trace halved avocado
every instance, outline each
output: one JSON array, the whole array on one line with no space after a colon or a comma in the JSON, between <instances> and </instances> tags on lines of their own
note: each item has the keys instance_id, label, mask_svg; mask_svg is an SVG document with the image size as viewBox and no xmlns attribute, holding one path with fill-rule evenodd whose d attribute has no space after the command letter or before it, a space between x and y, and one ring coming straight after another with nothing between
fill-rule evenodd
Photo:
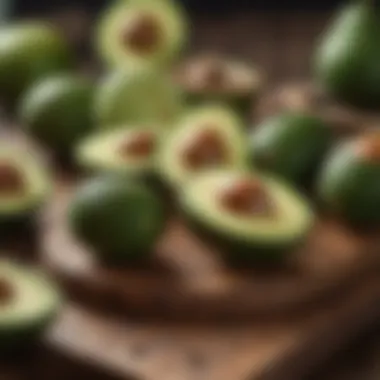
<instances>
[{"instance_id":1,"label":"halved avocado","mask_svg":"<svg viewBox=\"0 0 380 380\"><path fill-rule=\"evenodd\" d=\"M21 348L37 339L54 319L61 305L61 294L56 286L46 275L36 268L32 268L3 259L0 259L0 352Z\"/></svg>"},{"instance_id":2,"label":"halved avocado","mask_svg":"<svg viewBox=\"0 0 380 380\"><path fill-rule=\"evenodd\" d=\"M248 166L248 145L243 131L244 129L240 119L231 109L213 105L209 105L194 109L181 119L176 128L167 134L160 145L158 153L158 168L161 178L173 188L183 185L199 172L212 168L242 168Z\"/></svg>"},{"instance_id":3,"label":"halved avocado","mask_svg":"<svg viewBox=\"0 0 380 380\"><path fill-rule=\"evenodd\" d=\"M102 81L98 89L95 99L95 104L94 108L96 120L99 125L106 128L121 126L124 124L145 124L154 123L154 125L159 125L164 129L169 128L183 110L183 98L180 89L171 80L166 74L159 71L140 68L141 69L125 70L113 72L106 76Z\"/></svg>"},{"instance_id":4,"label":"halved avocado","mask_svg":"<svg viewBox=\"0 0 380 380\"><path fill-rule=\"evenodd\" d=\"M280 262L288 257L286 253L299 244L305 239L313 225L314 219L314 214L306 199L290 186L272 176L244 171L216 170L202 173L194 178L183 189L180 195L180 200L184 213L200 233L208 238L213 242L220 245L227 261L236 265L243 265L261 262L268 263Z\"/></svg>"},{"instance_id":5,"label":"halved avocado","mask_svg":"<svg viewBox=\"0 0 380 380\"><path fill-rule=\"evenodd\" d=\"M270 171L298 185L308 185L311 179L331 144L334 138L331 127L318 117L304 112L285 112L266 119L261 124L256 127L251 136L251 156L254 164L262 169Z\"/></svg>"},{"instance_id":6,"label":"halved avocado","mask_svg":"<svg viewBox=\"0 0 380 380\"><path fill-rule=\"evenodd\" d=\"M187 97L188 102L192 104L201 103L205 101L215 101L225 103L235 108L248 115L252 108L262 88L262 76L258 69L252 65L217 55L203 55L189 59L179 66L174 75L175 80L183 90Z\"/></svg>"},{"instance_id":7,"label":"halved avocado","mask_svg":"<svg viewBox=\"0 0 380 380\"><path fill-rule=\"evenodd\" d=\"M162 232L165 224L165 209L159 197L146 185L129 177L113 174L106 174L84 183L76 192L69 207L68 218L71 229L76 237L84 244L91 248L95 256L103 263L114 265L141 265L149 259L154 245Z\"/></svg>"},{"instance_id":8,"label":"halved avocado","mask_svg":"<svg viewBox=\"0 0 380 380\"><path fill-rule=\"evenodd\" d=\"M92 172L107 172L124 173L128 175L135 175L145 177L151 175L154 168L156 151L158 140L158 132L156 128L145 126L140 126L136 127L122 127L115 130L98 133L87 138L79 145L76 155L77 161L81 167Z\"/></svg>"},{"instance_id":9,"label":"halved avocado","mask_svg":"<svg viewBox=\"0 0 380 380\"><path fill-rule=\"evenodd\" d=\"M378 131L371 131L361 136L346 141L337 146L328 158L321 172L318 183L317 190L320 199L327 211L337 215L349 222L356 224L370 227L379 225L380 221L380 135Z\"/></svg>"},{"instance_id":10,"label":"halved avocado","mask_svg":"<svg viewBox=\"0 0 380 380\"><path fill-rule=\"evenodd\" d=\"M0 232L5 236L11 227L22 225L29 222L42 205L51 190L51 180L50 175L46 167L39 158L35 154L28 150L14 147L3 147L0 151Z\"/></svg>"},{"instance_id":11,"label":"halved avocado","mask_svg":"<svg viewBox=\"0 0 380 380\"><path fill-rule=\"evenodd\" d=\"M128 1L120 1L110 7L101 20L98 35L98 49L101 56L111 67L129 67L145 65L150 66L165 65L174 60L187 41L187 23L184 13L178 4L171 0L160 1L152 0L132 0Z\"/></svg>"}]
</instances>

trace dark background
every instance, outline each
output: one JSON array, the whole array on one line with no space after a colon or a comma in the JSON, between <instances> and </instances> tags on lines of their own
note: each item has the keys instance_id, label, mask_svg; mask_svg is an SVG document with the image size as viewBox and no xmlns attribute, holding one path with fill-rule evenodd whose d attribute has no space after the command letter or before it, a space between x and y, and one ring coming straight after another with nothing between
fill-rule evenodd
<instances>
[{"instance_id":1,"label":"dark background","mask_svg":"<svg viewBox=\"0 0 380 380\"><path fill-rule=\"evenodd\" d=\"M215 14L227 11L240 11L244 9L279 10L313 10L315 11L333 8L347 1L341 0L260 0L177 0L185 5L188 10L192 12L210 12ZM16 0L16 14L26 14L43 11L56 10L61 7L81 6L92 11L96 11L110 1L108 0L20 0Z\"/></svg>"}]
</instances>

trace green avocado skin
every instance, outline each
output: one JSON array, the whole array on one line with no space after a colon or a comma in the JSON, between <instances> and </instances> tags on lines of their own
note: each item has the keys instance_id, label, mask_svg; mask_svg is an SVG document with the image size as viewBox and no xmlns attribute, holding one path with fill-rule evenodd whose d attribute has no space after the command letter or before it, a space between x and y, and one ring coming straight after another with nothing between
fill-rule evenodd
<instances>
[{"instance_id":1,"label":"green avocado skin","mask_svg":"<svg viewBox=\"0 0 380 380\"><path fill-rule=\"evenodd\" d=\"M187 210L183 212L184 218L192 230L206 242L217 248L221 254L223 259L229 266L238 268L251 267L261 267L282 265L290 259L295 249L303 243L307 236L306 231L304 236L293 240L277 242L274 240L268 244L264 244L258 241L256 243L252 241L239 240L226 234L222 233L216 229L212 229L208 226L205 226L199 218L196 218Z\"/></svg>"},{"instance_id":2,"label":"green avocado skin","mask_svg":"<svg viewBox=\"0 0 380 380\"><path fill-rule=\"evenodd\" d=\"M337 148L331 155L327 161L322 171L318 180L317 189L318 197L326 209L330 212L339 215L347 221L354 224L366 226L372 226L380 223L380 164L365 162L357 156L354 142L346 142Z\"/></svg>"},{"instance_id":3,"label":"green avocado skin","mask_svg":"<svg viewBox=\"0 0 380 380\"><path fill-rule=\"evenodd\" d=\"M380 19L370 1L357 1L344 7L322 38L315 54L315 72L316 78L330 94L342 101L358 107L369 108L380 108Z\"/></svg>"},{"instance_id":4,"label":"green avocado skin","mask_svg":"<svg viewBox=\"0 0 380 380\"><path fill-rule=\"evenodd\" d=\"M24 94L21 102L19 111L20 119L24 128L41 142L54 151L62 153L66 153L70 151L78 141L92 131L94 123L92 111L94 90L92 84L84 78L65 74L63 74L38 81Z\"/></svg>"},{"instance_id":5,"label":"green avocado skin","mask_svg":"<svg viewBox=\"0 0 380 380\"><path fill-rule=\"evenodd\" d=\"M261 168L272 172L297 185L303 185L310 181L320 161L329 148L332 140L332 134L330 128L322 121L315 117L304 114L289 112L272 117L265 120L254 130L251 136L251 153L253 164Z\"/></svg>"},{"instance_id":6,"label":"green avocado skin","mask_svg":"<svg viewBox=\"0 0 380 380\"><path fill-rule=\"evenodd\" d=\"M69 222L74 233L80 240L94 249L100 260L108 264L122 265L127 264L137 264L146 261L157 239L163 230L165 222L165 211L159 199L143 184L121 176L108 175L98 177L84 185L75 196L69 208Z\"/></svg>"},{"instance_id":7,"label":"green avocado skin","mask_svg":"<svg viewBox=\"0 0 380 380\"><path fill-rule=\"evenodd\" d=\"M10 354L18 351L19 350L23 350L33 344L38 340L54 321L57 316L57 312L55 311L48 315L43 319L39 321L34 324L12 326L5 328L0 328L0 354Z\"/></svg>"},{"instance_id":8,"label":"green avocado skin","mask_svg":"<svg viewBox=\"0 0 380 380\"><path fill-rule=\"evenodd\" d=\"M0 97L9 104L13 106L22 92L26 90L34 81L57 72L68 71L73 65L73 60L67 44L55 30L50 26L34 23L36 24L16 24L0 28Z\"/></svg>"}]
</instances>

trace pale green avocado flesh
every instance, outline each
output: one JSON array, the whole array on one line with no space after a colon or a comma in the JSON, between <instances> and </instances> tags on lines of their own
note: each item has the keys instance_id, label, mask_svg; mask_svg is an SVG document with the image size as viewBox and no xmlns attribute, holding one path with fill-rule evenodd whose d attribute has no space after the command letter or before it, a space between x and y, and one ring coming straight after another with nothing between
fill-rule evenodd
<instances>
[{"instance_id":1,"label":"pale green avocado flesh","mask_svg":"<svg viewBox=\"0 0 380 380\"><path fill-rule=\"evenodd\" d=\"M0 175L0 219L4 219L21 216L33 211L43 203L50 192L51 188L51 180L49 172L47 168L35 154L27 150L16 148L5 148L0 150L0 173L4 166L14 168L22 183L22 190L13 192L9 191L1 191L1 187L5 184L1 183L7 179Z\"/></svg>"},{"instance_id":2,"label":"pale green avocado flesh","mask_svg":"<svg viewBox=\"0 0 380 380\"><path fill-rule=\"evenodd\" d=\"M277 179L266 175L241 171L217 170L203 173L195 177L183 190L181 198L183 208L190 217L206 229L214 232L218 235L236 243L244 245L246 249L258 247L273 246L277 247L286 246L303 238L312 227L314 220L314 213L306 200L297 192L289 186ZM247 179L258 181L264 185L273 206L274 212L273 216L267 216L251 214L243 215L232 212L224 207L218 196L219 191L230 184ZM252 256L256 252L252 250Z\"/></svg>"},{"instance_id":3,"label":"pale green avocado flesh","mask_svg":"<svg viewBox=\"0 0 380 380\"><path fill-rule=\"evenodd\" d=\"M191 180L192 176L204 170L212 168L245 168L248 164L248 144L244 136L244 128L240 119L231 109L215 105L208 105L206 106L201 106L191 111L179 121L177 127L172 130L166 137L160 145L158 155L158 170L163 179L171 186L175 187L184 185L187 181ZM220 137L226 150L226 161L215 164L210 164L205 163L204 167L195 169L189 168L184 162L184 151L189 141L204 130L211 130L216 132Z\"/></svg>"},{"instance_id":4,"label":"pale green avocado flesh","mask_svg":"<svg viewBox=\"0 0 380 380\"><path fill-rule=\"evenodd\" d=\"M49 322L53 319L61 304L61 296L59 291L55 285L39 270L35 268L30 268L23 265L14 263L1 258L0 263L0 349L14 348L15 345L21 345L28 342L30 338L37 338L39 333L42 332Z\"/></svg>"},{"instance_id":5,"label":"pale green avocado flesh","mask_svg":"<svg viewBox=\"0 0 380 380\"><path fill-rule=\"evenodd\" d=\"M112 130L98 133L85 139L78 147L76 156L78 163L82 168L97 172L113 172L131 174L147 174L153 171L154 167L154 161L158 136L158 131L154 128L142 126L125 126ZM151 151L143 152L143 154L129 153L127 149L127 144L131 144L142 135L146 135L151 136Z\"/></svg>"},{"instance_id":6,"label":"pale green avocado flesh","mask_svg":"<svg viewBox=\"0 0 380 380\"><path fill-rule=\"evenodd\" d=\"M131 67L159 65L170 63L182 49L187 39L187 23L183 12L175 2L170 0L164 1L141 0L121 2L111 6L101 20L98 35L98 47L100 55L112 67ZM139 28L138 42L145 48L137 49L135 45L131 43L131 33L136 33L136 28ZM141 20L149 18L150 22L146 26L146 22L141 26ZM152 43L151 48L147 47L149 43Z\"/></svg>"}]
</instances>

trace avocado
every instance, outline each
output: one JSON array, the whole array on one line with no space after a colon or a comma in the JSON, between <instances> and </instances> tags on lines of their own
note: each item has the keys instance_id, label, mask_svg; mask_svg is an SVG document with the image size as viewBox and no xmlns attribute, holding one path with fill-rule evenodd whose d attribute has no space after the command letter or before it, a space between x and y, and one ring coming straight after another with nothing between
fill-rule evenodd
<instances>
[{"instance_id":1,"label":"avocado","mask_svg":"<svg viewBox=\"0 0 380 380\"><path fill-rule=\"evenodd\" d=\"M333 135L329 126L318 117L302 112L291 111L282 113L266 119L260 123L252 133L250 137L251 156L253 161L256 166L272 172L285 179L298 185L307 185L322 159L328 150L333 139Z\"/></svg>"},{"instance_id":2,"label":"avocado","mask_svg":"<svg viewBox=\"0 0 380 380\"><path fill-rule=\"evenodd\" d=\"M165 211L160 198L144 184L121 175L111 174L103 174L85 182L76 192L69 207L68 220L74 235L84 244L93 250L94 254L101 262L112 265L139 265L145 263L151 254L153 247L164 228L165 220Z\"/></svg>"},{"instance_id":3,"label":"avocado","mask_svg":"<svg viewBox=\"0 0 380 380\"><path fill-rule=\"evenodd\" d=\"M186 17L178 3L172 0L159 1L153 0L132 0L118 2L109 7L100 21L97 42L99 54L110 67L133 67L146 66L150 67L158 66L163 67L175 60L187 41L188 30Z\"/></svg>"},{"instance_id":4,"label":"avocado","mask_svg":"<svg viewBox=\"0 0 380 380\"><path fill-rule=\"evenodd\" d=\"M323 84L327 92L344 102L358 107L378 109L380 104L380 42L379 38L380 30L380 23L374 1L356 1L344 6L323 36L315 54L315 71L316 79Z\"/></svg>"},{"instance_id":5,"label":"avocado","mask_svg":"<svg viewBox=\"0 0 380 380\"><path fill-rule=\"evenodd\" d=\"M171 126L183 109L183 97L180 90L165 73L159 71L140 68L140 69L116 71L109 74L102 80L95 97L95 113L97 123L102 127L113 127L122 125L126 123L131 124L138 124L142 123L147 124L152 123L161 125L165 129Z\"/></svg>"},{"instance_id":6,"label":"avocado","mask_svg":"<svg viewBox=\"0 0 380 380\"><path fill-rule=\"evenodd\" d=\"M380 136L378 131L370 131L358 137L352 138L340 144L333 150L323 166L318 180L317 189L318 198L327 211L340 217L346 221L357 225L368 226L375 226L379 224L380 220Z\"/></svg>"},{"instance_id":7,"label":"avocado","mask_svg":"<svg viewBox=\"0 0 380 380\"><path fill-rule=\"evenodd\" d=\"M51 178L49 170L39 157L34 153L27 149L11 146L3 146L0 150L0 235L5 238L13 228L29 224L46 199L49 195L51 190Z\"/></svg>"},{"instance_id":8,"label":"avocado","mask_svg":"<svg viewBox=\"0 0 380 380\"><path fill-rule=\"evenodd\" d=\"M30 267L4 259L0 259L0 352L4 353L9 351L22 348L38 339L55 317L61 305L61 295L56 285L43 273L39 269Z\"/></svg>"},{"instance_id":9,"label":"avocado","mask_svg":"<svg viewBox=\"0 0 380 380\"><path fill-rule=\"evenodd\" d=\"M187 101L192 105L207 102L217 102L228 105L240 111L245 115L249 115L262 88L262 76L258 69L252 65L241 62L235 59L231 59L215 54L203 54L189 59L182 64L175 70L174 79L182 89L186 96Z\"/></svg>"},{"instance_id":10,"label":"avocado","mask_svg":"<svg viewBox=\"0 0 380 380\"><path fill-rule=\"evenodd\" d=\"M279 263L288 257L288 252L302 242L307 236L314 223L314 214L308 203L298 192L281 180L267 174L249 172L245 170L219 170L202 172L196 176L183 188L179 195L181 208L192 226L203 236L221 248L227 262L234 265L247 265L261 263Z\"/></svg>"},{"instance_id":11,"label":"avocado","mask_svg":"<svg viewBox=\"0 0 380 380\"><path fill-rule=\"evenodd\" d=\"M76 159L80 167L92 172L105 172L122 173L144 178L151 175L154 170L155 158L158 141L158 133L157 129L150 126L124 126L113 130L98 132L84 139L79 145L76 152Z\"/></svg>"},{"instance_id":12,"label":"avocado","mask_svg":"<svg viewBox=\"0 0 380 380\"><path fill-rule=\"evenodd\" d=\"M94 91L93 86L87 79L76 75L66 74L42 79L34 84L25 94L22 99L19 112L21 122L28 133L39 140L42 143L56 153L70 153L74 145L91 131L93 127L93 95Z\"/></svg>"},{"instance_id":13,"label":"avocado","mask_svg":"<svg viewBox=\"0 0 380 380\"><path fill-rule=\"evenodd\" d=\"M0 27L0 94L1 100L13 106L17 101L20 94L24 91L36 80L54 73L69 70L72 66L73 61L69 47L66 42L53 26L39 22L20 22Z\"/></svg>"},{"instance_id":14,"label":"avocado","mask_svg":"<svg viewBox=\"0 0 380 380\"><path fill-rule=\"evenodd\" d=\"M157 164L159 175L165 183L174 188L182 186L196 174L204 170L212 168L240 168L247 167L249 163L248 146L244 132L244 127L238 115L229 108L213 104L209 104L194 108L180 118L175 128L167 133L160 144L157 155Z\"/></svg>"}]
</instances>

